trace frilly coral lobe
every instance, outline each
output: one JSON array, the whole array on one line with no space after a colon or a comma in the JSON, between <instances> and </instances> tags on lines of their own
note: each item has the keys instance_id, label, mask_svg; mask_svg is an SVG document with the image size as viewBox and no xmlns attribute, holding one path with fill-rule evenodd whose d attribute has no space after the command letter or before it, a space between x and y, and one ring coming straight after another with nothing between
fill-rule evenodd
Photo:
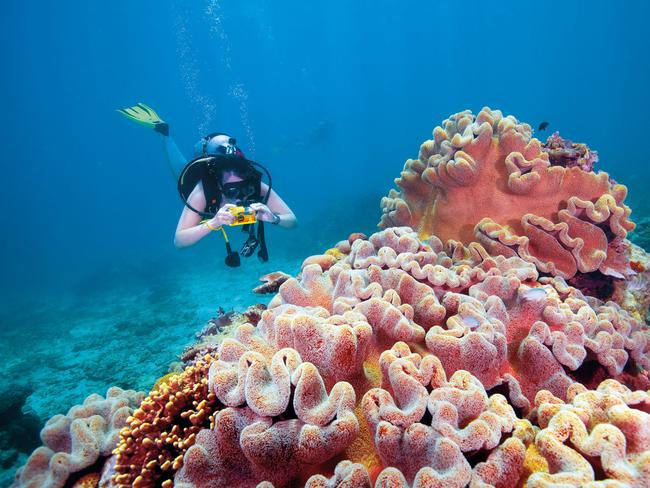
<instances>
[{"instance_id":1,"label":"frilly coral lobe","mask_svg":"<svg viewBox=\"0 0 650 488\"><path fill-rule=\"evenodd\" d=\"M619 277L630 274L626 264L617 261L610 250L617 240L625 238L634 225L629 219L630 209L623 203L627 190L623 185L615 184L606 173L590 171L594 161L582 164L569 164L561 157L556 143L546 148L535 138L529 125L486 107L476 116L467 111L453 115L433 131L433 139L422 144L418 160L407 160L401 176L397 181L400 191L392 191L382 202L383 212L381 226L406 225L416 229L421 237L435 235L444 241L455 240L468 244L473 241L481 242L493 255L518 256L536 265L541 272L566 278L582 273L597 271ZM553 165L551 161L560 161L562 165Z\"/></svg>"}]
</instances>

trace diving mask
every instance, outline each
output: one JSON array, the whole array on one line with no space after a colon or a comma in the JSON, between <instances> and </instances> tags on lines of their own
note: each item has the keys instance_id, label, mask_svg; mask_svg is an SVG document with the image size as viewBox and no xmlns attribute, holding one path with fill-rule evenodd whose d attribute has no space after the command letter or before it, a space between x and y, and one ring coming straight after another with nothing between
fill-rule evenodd
<instances>
[{"instance_id":1,"label":"diving mask","mask_svg":"<svg viewBox=\"0 0 650 488\"><path fill-rule=\"evenodd\" d=\"M241 181L224 183L221 188L221 192L224 198L232 201L243 202L249 202L254 195L256 190L255 186L249 181L243 180Z\"/></svg>"}]
</instances>

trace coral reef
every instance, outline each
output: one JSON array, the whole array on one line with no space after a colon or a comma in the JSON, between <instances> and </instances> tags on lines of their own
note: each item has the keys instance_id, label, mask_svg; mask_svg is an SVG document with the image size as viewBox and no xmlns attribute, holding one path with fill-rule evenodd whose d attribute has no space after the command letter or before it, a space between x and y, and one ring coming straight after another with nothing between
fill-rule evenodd
<instances>
[{"instance_id":1,"label":"coral reef","mask_svg":"<svg viewBox=\"0 0 650 488\"><path fill-rule=\"evenodd\" d=\"M25 466L17 472L13 487L39 487L46 486L52 488L63 487L73 475L93 466L100 460L109 456L117 443L119 431L126 424L127 419L142 400L144 395L134 391L112 387L107 392L105 398L95 394L88 397L82 405L72 407L66 415L56 415L49 420L40 433L44 445L35 450L29 458Z\"/></svg>"},{"instance_id":2,"label":"coral reef","mask_svg":"<svg viewBox=\"0 0 650 488\"><path fill-rule=\"evenodd\" d=\"M101 487L152 486L192 488L300 486L325 487L650 486L650 330L647 323L649 255L626 240L630 211L623 202L626 190L603 173L594 173L595 152L554 135L543 145L531 136L530 126L485 108L476 117L466 111L449 118L421 148L419 160L409 160L398 183L401 190L382 200L384 229L369 236L357 232L321 254L305 258L297 277L271 273L262 288L276 293L267 306L252 307L242 314L221 312L197 336L197 342L182 354L182 370L165 375L123 424L112 458L97 458ZM72 481L97 483L97 468Z\"/></svg>"},{"instance_id":3,"label":"coral reef","mask_svg":"<svg viewBox=\"0 0 650 488\"><path fill-rule=\"evenodd\" d=\"M650 331L616 304L587 297L558 277L540 277L534 265L518 257L490 256L480 244L444 246L436 237L424 243L410 228L392 228L372 235L339 242L339 258L332 263L326 254L305 259L299 278L287 279L257 324L242 324L221 342L208 373L209 389L223 407L215 415L213 425L198 434L173 482L178 487L261 486L337 486L345 480L346 486L489 486L515 486L527 480L538 485L549 479L559 479L577 463L581 466L577 476L587 479L584 463L613 479L644 479L648 456L642 434L634 433L646 422L647 392L627 390L623 383L649 389ZM561 420L550 422L550 407L544 405L581 405L589 399L600 409L601 394L619 398L623 407L591 414L609 427L604 434L594 421L586 427L588 439L578 446L571 443L568 448L578 449L570 466L558 465L553 456L562 451ZM618 457L600 461L592 459L597 437L611 437ZM621 454L621 441L639 447ZM590 378L618 378L599 385Z\"/></svg>"},{"instance_id":4,"label":"coral reef","mask_svg":"<svg viewBox=\"0 0 650 488\"><path fill-rule=\"evenodd\" d=\"M646 431L650 421L650 330L617 304L587 296L560 277L542 276L534 265L518 256L491 256L479 243L442 242L434 236L423 242L411 228L401 227L340 241L333 252L305 259L298 277L286 279L264 312L245 314L255 324L223 315L198 335L199 342L213 336L216 353L164 378L127 420L113 457L106 461L99 486L225 487L336 486L545 486L562 483L575 487L596 480L640 486L650 481L650 448Z\"/></svg>"},{"instance_id":5,"label":"coral reef","mask_svg":"<svg viewBox=\"0 0 650 488\"><path fill-rule=\"evenodd\" d=\"M433 139L422 143L418 159L407 161L400 177L396 181L401 191L392 190L382 201L383 214L381 227L408 226L418 231L422 239L434 234L444 241L455 240L463 243L480 242L493 255L518 256L535 265L541 272L569 279L578 273L598 272L623 279L632 273L625 259L619 259L618 246L635 225L629 220L630 210L623 202L627 191L625 187L612 182L607 173L592 173L593 154L584 146L576 146L553 136L545 148L532 135L530 126L486 107L476 117L469 110L454 115L433 130Z\"/></svg>"}]
</instances>

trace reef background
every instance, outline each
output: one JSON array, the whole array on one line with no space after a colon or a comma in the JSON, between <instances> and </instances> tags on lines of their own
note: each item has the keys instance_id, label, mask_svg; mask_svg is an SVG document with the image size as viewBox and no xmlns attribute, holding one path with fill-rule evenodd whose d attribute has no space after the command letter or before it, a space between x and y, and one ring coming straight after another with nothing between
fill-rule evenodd
<instances>
[{"instance_id":1,"label":"reef background","mask_svg":"<svg viewBox=\"0 0 650 488\"><path fill-rule=\"evenodd\" d=\"M648 219L647 114L650 110L649 32L650 6L644 1L608 2L562 2L489 4L477 2L330 2L322 6L299 2L221 2L213 0L197 2L32 3L7 5L0 20L3 68L0 73L3 191L0 196L4 216L0 258L0 346L7 378L2 387L0 443L4 452L0 467L10 474L18 455L34 449L41 421L70 407L92 392L104 393L109 385L146 389L219 306L240 308L265 299L249 294L258 276L277 268L295 274L305 256L318 253L351 231L372 231L380 216L379 201L404 162L439 121L463 108L496 107L531 123L551 122L540 140L556 131L599 152L600 168L628 186L633 221ZM262 267L253 257L234 273L223 266L221 242L211 238L188 250L176 251L171 242L181 207L157 135L127 122L113 110L140 101L150 104L171 124L173 136L187 156L198 137L216 129L234 133L247 155L269 166L275 187L298 214L301 227L290 233L272 228L269 238L271 261Z\"/></svg>"}]
</instances>

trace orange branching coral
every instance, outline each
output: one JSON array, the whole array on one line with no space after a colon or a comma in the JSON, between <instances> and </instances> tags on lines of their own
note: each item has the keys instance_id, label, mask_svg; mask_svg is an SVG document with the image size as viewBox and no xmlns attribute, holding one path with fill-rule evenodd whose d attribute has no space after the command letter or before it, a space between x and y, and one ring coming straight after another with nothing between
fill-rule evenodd
<instances>
[{"instance_id":1,"label":"orange branching coral","mask_svg":"<svg viewBox=\"0 0 650 488\"><path fill-rule=\"evenodd\" d=\"M72 407L66 415L56 415L49 420L41 432L41 438L44 445L34 451L23 468L18 471L13 486L17 488L26 487L33 488L45 486L53 488L63 487L72 474L81 472L110 455L112 450L117 443L119 431L126 423L127 419L142 400L144 394L133 391L113 387L108 389L105 398L96 394L91 395L80 405Z\"/></svg>"},{"instance_id":2,"label":"orange branching coral","mask_svg":"<svg viewBox=\"0 0 650 488\"><path fill-rule=\"evenodd\" d=\"M575 400L579 387L575 380L594 370L624 380L633 377L650 387L643 372L650 366L650 332L617 305L589 298L557 277L540 278L534 265L517 257L490 256L481 245L449 242L446 249L435 236L425 243L409 228L393 228L336 245L340 254L335 262L313 256L304 262L300 277L286 279L257 324L243 324L221 343L209 371L209 389L225 407L216 415L213 427L199 432L173 482L181 488L288 485L327 486L518 486L533 473L553 470L552 451L535 442L537 432L550 428L536 398L555 398L554 406ZM628 392L626 404L640 409L642 393ZM638 434L619 428L627 441L641 445ZM641 473L646 458L629 460ZM520 416L527 413L538 427ZM599 413L601 422L614 422Z\"/></svg>"},{"instance_id":3,"label":"orange branching coral","mask_svg":"<svg viewBox=\"0 0 650 488\"><path fill-rule=\"evenodd\" d=\"M623 204L627 189L622 185L613 184L606 173L596 173L576 167L552 166L538 139L532 138L530 126L486 107L475 117L469 110L453 115L433 131L433 139L422 143L418 160L408 160L400 177L396 181L401 191L392 190L382 201L383 215L380 226L406 225L416 229L422 239L434 234L444 241L455 240L468 244L473 241L479 241L493 255L518 256L536 265L540 271L567 278L576 274L597 271L619 277L630 273L628 262L617 258L616 246L635 225L629 221L630 208Z\"/></svg>"},{"instance_id":4,"label":"orange branching coral","mask_svg":"<svg viewBox=\"0 0 650 488\"><path fill-rule=\"evenodd\" d=\"M114 452L116 456L112 480L113 486L126 487L172 486L173 475L182 465L183 456L189 447L193 445L197 435L202 429L210 426L216 406L215 396L208 391L207 371L213 359L207 356L204 360L186 368L182 373L170 376L149 394L128 419L128 424L120 431L120 440Z\"/></svg>"}]
</instances>

